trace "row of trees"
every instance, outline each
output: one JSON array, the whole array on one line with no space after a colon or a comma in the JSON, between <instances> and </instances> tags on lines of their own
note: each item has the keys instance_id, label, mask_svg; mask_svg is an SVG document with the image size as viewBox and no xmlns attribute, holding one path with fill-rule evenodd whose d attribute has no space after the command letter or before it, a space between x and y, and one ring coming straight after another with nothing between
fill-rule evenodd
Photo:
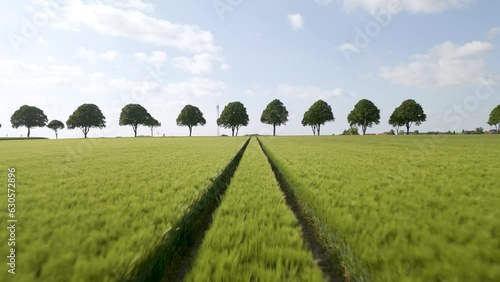
<instances>
[{"instance_id":1,"label":"row of trees","mask_svg":"<svg viewBox=\"0 0 500 282\"><path fill-rule=\"evenodd\" d=\"M12 128L27 127L28 131L28 139L32 128L46 126L54 131L58 139L58 130L65 129L65 124L58 120L53 120L48 123L48 119L42 110L32 106L24 105L11 116ZM81 129L86 139L91 128L105 128L106 120L100 109L95 104L83 104L76 109L66 122L67 129ZM356 134L358 126L365 135L367 128L380 124L380 111L371 100L361 99L349 114L347 119L351 127L350 131L343 132L346 134ZM409 98L393 111L388 122L398 132L401 127L406 127L406 133L409 134L412 125L419 125L426 121L427 117L421 105ZM128 104L121 111L119 122L119 126L131 126L136 137L138 127L142 125L150 128L152 136L154 128L161 126L160 122L151 116L145 108L138 104ZM249 117L246 109L241 102L236 101L226 105L217 121L217 125L231 130L233 136L237 136L241 127L249 125ZM314 135L320 135L321 126L328 122L335 121L331 106L322 100L318 100L305 112L302 121L302 126L310 126ZM289 113L281 100L275 99L269 103L263 111L260 119L262 123L273 126L273 135L276 135L276 127L287 124ZM193 127L206 125L206 121L200 109L191 105L186 105L180 113L176 121L177 125L188 127L190 137L192 134ZM500 104L491 111L488 124L495 127L498 133L500 122Z\"/></svg>"},{"instance_id":2,"label":"row of trees","mask_svg":"<svg viewBox=\"0 0 500 282\"><path fill-rule=\"evenodd\" d=\"M421 105L411 99L405 101L398 107L394 111L388 123L398 130L402 126L406 126L408 135L410 131L410 127L414 124L419 125L426 120L426 116ZM380 124L380 110L376 107L374 103L366 99L362 99L356 104L354 108L349 114L347 119L351 127L360 127L364 135L366 134L366 130L374 125ZM303 126L311 126L314 135L320 135L320 129L323 124L330 121L334 121L333 113L330 106L322 100L319 100L310 107L309 110L305 112L302 122Z\"/></svg>"}]
</instances>

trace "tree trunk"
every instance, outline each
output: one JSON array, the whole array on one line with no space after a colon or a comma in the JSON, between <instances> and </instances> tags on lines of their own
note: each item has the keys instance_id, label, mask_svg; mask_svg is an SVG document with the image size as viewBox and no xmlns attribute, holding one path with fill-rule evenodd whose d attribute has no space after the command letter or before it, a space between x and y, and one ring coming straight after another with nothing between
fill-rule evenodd
<instances>
[{"instance_id":1,"label":"tree trunk","mask_svg":"<svg viewBox=\"0 0 500 282\"><path fill-rule=\"evenodd\" d=\"M239 127L237 127L236 130L236 138L238 135L239 131Z\"/></svg>"},{"instance_id":2,"label":"tree trunk","mask_svg":"<svg viewBox=\"0 0 500 282\"><path fill-rule=\"evenodd\" d=\"M89 128L83 127L85 128L81 128L81 129L84 134L84 138L87 138L87 135L90 129L91 128Z\"/></svg>"},{"instance_id":3,"label":"tree trunk","mask_svg":"<svg viewBox=\"0 0 500 282\"><path fill-rule=\"evenodd\" d=\"M234 137L235 129L236 128L232 127L232 137Z\"/></svg>"},{"instance_id":4,"label":"tree trunk","mask_svg":"<svg viewBox=\"0 0 500 282\"><path fill-rule=\"evenodd\" d=\"M58 139L58 135L57 131L55 131L56 137L56 141Z\"/></svg>"},{"instance_id":5,"label":"tree trunk","mask_svg":"<svg viewBox=\"0 0 500 282\"><path fill-rule=\"evenodd\" d=\"M273 124L273 136L276 136L276 126L277 125Z\"/></svg>"},{"instance_id":6,"label":"tree trunk","mask_svg":"<svg viewBox=\"0 0 500 282\"><path fill-rule=\"evenodd\" d=\"M406 135L409 135L410 133L410 126L411 125L407 124L406 123L407 131Z\"/></svg>"},{"instance_id":7,"label":"tree trunk","mask_svg":"<svg viewBox=\"0 0 500 282\"><path fill-rule=\"evenodd\" d=\"M189 128L189 137L193 136L192 135L192 127L191 126L187 127Z\"/></svg>"},{"instance_id":8,"label":"tree trunk","mask_svg":"<svg viewBox=\"0 0 500 282\"><path fill-rule=\"evenodd\" d=\"M154 127L149 128L151 129L151 136L154 137L154 132L153 134L154 128Z\"/></svg>"},{"instance_id":9,"label":"tree trunk","mask_svg":"<svg viewBox=\"0 0 500 282\"><path fill-rule=\"evenodd\" d=\"M367 135L366 134L367 127L363 126L362 127L363 135Z\"/></svg>"},{"instance_id":10,"label":"tree trunk","mask_svg":"<svg viewBox=\"0 0 500 282\"><path fill-rule=\"evenodd\" d=\"M318 125L317 130L318 136L320 136L320 129L321 125Z\"/></svg>"},{"instance_id":11,"label":"tree trunk","mask_svg":"<svg viewBox=\"0 0 500 282\"><path fill-rule=\"evenodd\" d=\"M135 128L137 127L133 128L134 132L134 137L137 137L137 128Z\"/></svg>"},{"instance_id":12,"label":"tree trunk","mask_svg":"<svg viewBox=\"0 0 500 282\"><path fill-rule=\"evenodd\" d=\"M30 138L30 127L28 127L27 139L28 138Z\"/></svg>"}]
</instances>

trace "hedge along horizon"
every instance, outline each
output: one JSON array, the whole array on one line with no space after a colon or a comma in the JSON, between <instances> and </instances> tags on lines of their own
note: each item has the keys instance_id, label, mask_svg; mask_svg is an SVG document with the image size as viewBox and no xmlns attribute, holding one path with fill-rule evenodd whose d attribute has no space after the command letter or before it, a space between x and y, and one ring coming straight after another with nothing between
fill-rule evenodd
<instances>
[{"instance_id":1,"label":"hedge along horizon","mask_svg":"<svg viewBox=\"0 0 500 282\"><path fill-rule=\"evenodd\" d=\"M16 129L20 127L27 127L28 130L27 135L28 139L30 136L31 128L38 127L43 127L47 124L48 120L47 116L46 116L42 110L38 108L33 106L23 105L16 111L14 113L11 117L11 121L12 127Z\"/></svg>"},{"instance_id":2,"label":"hedge along horizon","mask_svg":"<svg viewBox=\"0 0 500 282\"><path fill-rule=\"evenodd\" d=\"M368 127L372 127L374 124L377 125L380 123L380 110L376 107L374 103L366 99L362 99L357 103L352 111L348 115L347 119L351 127L356 126L360 126L364 136Z\"/></svg>"},{"instance_id":3,"label":"hedge along horizon","mask_svg":"<svg viewBox=\"0 0 500 282\"><path fill-rule=\"evenodd\" d=\"M88 131L92 128L98 128L103 129L106 125L105 118L100 109L94 104L83 104L77 108L69 118L66 122L68 129L80 128L84 134L84 138L87 138Z\"/></svg>"},{"instance_id":4,"label":"hedge along horizon","mask_svg":"<svg viewBox=\"0 0 500 282\"><path fill-rule=\"evenodd\" d=\"M235 129L236 131L236 136L238 136L239 128L243 126L247 126L249 122L249 118L246 109L242 103L238 101L230 103L226 105L220 116L217 120L217 125L221 126L225 128L230 128L232 132L232 136L235 136Z\"/></svg>"},{"instance_id":5,"label":"hedge along horizon","mask_svg":"<svg viewBox=\"0 0 500 282\"><path fill-rule=\"evenodd\" d=\"M191 105L186 105L181 111L176 121L176 122L178 126L187 126L189 129L189 135L191 138L192 134L192 128L199 125L203 126L207 123L202 113L199 108Z\"/></svg>"},{"instance_id":6,"label":"hedge along horizon","mask_svg":"<svg viewBox=\"0 0 500 282\"><path fill-rule=\"evenodd\" d=\"M288 121L288 117L289 113L284 105L279 99L274 99L276 100L271 101L264 110L261 116L261 122L265 124L269 124L273 126L273 136L277 135L276 134L276 126L285 125Z\"/></svg>"}]
</instances>

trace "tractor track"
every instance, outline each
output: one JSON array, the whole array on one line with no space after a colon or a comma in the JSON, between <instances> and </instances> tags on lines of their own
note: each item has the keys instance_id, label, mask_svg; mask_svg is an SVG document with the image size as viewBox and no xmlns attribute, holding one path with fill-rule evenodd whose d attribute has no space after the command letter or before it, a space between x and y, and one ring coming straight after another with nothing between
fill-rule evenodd
<instances>
[{"instance_id":1,"label":"tractor track","mask_svg":"<svg viewBox=\"0 0 500 282\"><path fill-rule=\"evenodd\" d=\"M300 204L290 186L274 162L270 157L258 137L257 140L262 151L266 157L274 173L279 186L285 197L286 202L296 217L301 227L302 236L312 252L313 256L317 261L319 266L323 272L331 282L338 282L347 281L344 275L338 259L332 252L331 249L326 246L320 238L321 237L321 232L315 225L312 220L307 214L304 209Z\"/></svg>"},{"instance_id":2,"label":"tractor track","mask_svg":"<svg viewBox=\"0 0 500 282\"><path fill-rule=\"evenodd\" d=\"M235 156L219 175L213 180L212 184L188 212L170 229L169 233L153 252L139 262L136 267L123 277L118 279L120 281L168 282L173 281L182 281L190 269L205 235L211 224L213 215L215 211L219 206L222 198L226 191L244 153L249 143L250 139L249 137Z\"/></svg>"}]
</instances>

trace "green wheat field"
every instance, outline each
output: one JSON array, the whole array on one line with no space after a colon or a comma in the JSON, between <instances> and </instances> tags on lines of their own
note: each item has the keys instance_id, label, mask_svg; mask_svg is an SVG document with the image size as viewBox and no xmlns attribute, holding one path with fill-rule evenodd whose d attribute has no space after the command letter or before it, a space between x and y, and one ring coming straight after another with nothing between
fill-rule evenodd
<instances>
[{"instance_id":1,"label":"green wheat field","mask_svg":"<svg viewBox=\"0 0 500 282\"><path fill-rule=\"evenodd\" d=\"M167 273L180 272L184 281L500 281L500 137L482 135L478 136L357 136L148 138L0 141L0 166L5 189L1 193L2 205L0 219L6 227L0 228L1 281L169 281ZM16 168L16 274L14 278L7 271L8 238L7 185L8 168ZM327 253L324 257L341 273L335 280L323 271L319 260L303 235L303 228L286 200L285 189L299 208L315 238ZM217 206L188 265L176 263L184 250L196 245L193 238L202 226L199 215L216 202Z\"/></svg>"}]
</instances>

